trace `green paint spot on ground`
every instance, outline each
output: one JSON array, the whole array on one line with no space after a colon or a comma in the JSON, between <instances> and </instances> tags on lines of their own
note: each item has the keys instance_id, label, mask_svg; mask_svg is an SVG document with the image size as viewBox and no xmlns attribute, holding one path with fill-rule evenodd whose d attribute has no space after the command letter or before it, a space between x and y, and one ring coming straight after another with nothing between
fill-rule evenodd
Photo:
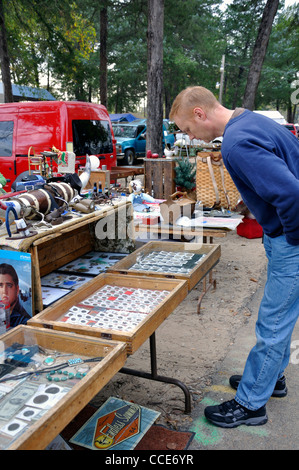
<instances>
[{"instance_id":1,"label":"green paint spot on ground","mask_svg":"<svg viewBox=\"0 0 299 470\"><path fill-rule=\"evenodd\" d=\"M199 418L195 421L190 429L191 432L195 432L194 438L196 442L204 446L214 445L218 443L222 438L222 434L221 430L208 422L204 416Z\"/></svg>"},{"instance_id":2,"label":"green paint spot on ground","mask_svg":"<svg viewBox=\"0 0 299 470\"><path fill-rule=\"evenodd\" d=\"M219 403L219 401L216 401L208 397L204 397L201 401L201 403L207 406L211 406L218 405Z\"/></svg>"},{"instance_id":3,"label":"green paint spot on ground","mask_svg":"<svg viewBox=\"0 0 299 470\"><path fill-rule=\"evenodd\" d=\"M243 425L238 428L241 431L248 433L248 434L257 435L261 437L268 437L268 433L266 429L259 426L253 426L255 427L249 426L251 427Z\"/></svg>"},{"instance_id":4,"label":"green paint spot on ground","mask_svg":"<svg viewBox=\"0 0 299 470\"><path fill-rule=\"evenodd\" d=\"M218 444L223 438L224 434L227 430L218 427L209 422L204 415L194 420L193 424L190 429L190 431L195 433L194 440L199 444L203 446L212 446ZM268 433L266 429L258 426L254 427L243 425L233 429L236 431L258 436L261 437L268 437ZM208 397L206 397L201 400L201 404L205 406L213 406L219 404L219 401L216 401Z\"/></svg>"}]
</instances>

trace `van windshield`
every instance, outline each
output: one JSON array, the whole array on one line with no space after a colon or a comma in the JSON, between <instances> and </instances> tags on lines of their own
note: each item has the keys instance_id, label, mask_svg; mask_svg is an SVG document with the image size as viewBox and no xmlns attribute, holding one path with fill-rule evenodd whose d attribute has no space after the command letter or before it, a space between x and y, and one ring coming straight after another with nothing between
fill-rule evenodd
<instances>
[{"instance_id":1,"label":"van windshield","mask_svg":"<svg viewBox=\"0 0 299 470\"><path fill-rule=\"evenodd\" d=\"M72 122L73 138L74 152L77 156L94 155L112 153L113 151L112 137L108 121L101 120L73 120Z\"/></svg>"},{"instance_id":2,"label":"van windshield","mask_svg":"<svg viewBox=\"0 0 299 470\"><path fill-rule=\"evenodd\" d=\"M2 121L4 122L0 122L0 157L5 157L12 156L13 134L13 130L14 122L12 121Z\"/></svg>"}]
</instances>

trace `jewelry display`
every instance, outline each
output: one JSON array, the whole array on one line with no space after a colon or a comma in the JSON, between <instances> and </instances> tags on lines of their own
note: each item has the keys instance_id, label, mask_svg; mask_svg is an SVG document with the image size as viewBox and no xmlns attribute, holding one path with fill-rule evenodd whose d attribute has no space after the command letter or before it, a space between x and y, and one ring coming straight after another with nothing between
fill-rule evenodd
<instances>
[{"instance_id":1,"label":"jewelry display","mask_svg":"<svg viewBox=\"0 0 299 470\"><path fill-rule=\"evenodd\" d=\"M47 380L50 381L58 382L61 381L66 381L66 380L75 378L80 380L81 379L86 376L86 373L77 372L75 373L67 371L63 371L60 369L56 370L54 370L50 372L46 375ZM55 377L53 376L57 373L59 377Z\"/></svg>"},{"instance_id":2,"label":"jewelry display","mask_svg":"<svg viewBox=\"0 0 299 470\"><path fill-rule=\"evenodd\" d=\"M55 363L55 358L51 356L47 356L44 360L43 363L47 365L51 365Z\"/></svg>"},{"instance_id":3,"label":"jewelry display","mask_svg":"<svg viewBox=\"0 0 299 470\"><path fill-rule=\"evenodd\" d=\"M50 409L69 392L68 391L86 376L93 363L97 363L102 360L104 356L94 357L79 357L72 353L48 349L36 345L30 346L14 343L0 352L0 450L26 430L35 421L42 417L45 412Z\"/></svg>"}]
</instances>

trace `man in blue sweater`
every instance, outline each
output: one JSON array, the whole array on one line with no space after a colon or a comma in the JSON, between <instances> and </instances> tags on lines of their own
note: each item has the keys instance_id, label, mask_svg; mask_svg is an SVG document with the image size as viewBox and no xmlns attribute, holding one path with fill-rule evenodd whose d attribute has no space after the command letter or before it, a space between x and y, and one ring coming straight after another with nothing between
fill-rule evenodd
<instances>
[{"instance_id":1,"label":"man in blue sweater","mask_svg":"<svg viewBox=\"0 0 299 470\"><path fill-rule=\"evenodd\" d=\"M215 406L210 406L205 409L205 415L209 421L218 426L232 428L242 424L251 425L259 425L267 423L266 404L270 396L284 397L287 393L284 371L289 361L291 336L299 314L299 141L290 131L266 117L242 108L230 110L222 106L210 91L202 87L188 87L176 97L169 116L190 139L201 139L208 142L223 134L223 141L221 151L224 163L241 195L244 202L263 228L264 234L264 245L268 261L267 279L256 325L256 344L249 353L242 376L231 376L230 383L237 391L234 399Z\"/></svg>"}]
</instances>

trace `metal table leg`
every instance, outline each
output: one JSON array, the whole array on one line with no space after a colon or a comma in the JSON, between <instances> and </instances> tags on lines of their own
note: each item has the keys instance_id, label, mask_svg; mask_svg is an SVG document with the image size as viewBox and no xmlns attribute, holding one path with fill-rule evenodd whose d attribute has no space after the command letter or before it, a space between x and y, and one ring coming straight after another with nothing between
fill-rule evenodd
<instances>
[{"instance_id":1,"label":"metal table leg","mask_svg":"<svg viewBox=\"0 0 299 470\"><path fill-rule=\"evenodd\" d=\"M217 280L213 279L213 269L215 265L214 265L211 270L207 273L203 280L203 289L202 293L199 297L197 305L197 313L200 314L200 308L202 300L204 296L208 291L211 287L213 287L215 291L216 287L216 281ZM209 281L207 286L207 284L207 274L209 277Z\"/></svg>"},{"instance_id":2,"label":"metal table leg","mask_svg":"<svg viewBox=\"0 0 299 470\"><path fill-rule=\"evenodd\" d=\"M149 337L150 345L151 372L151 373L136 370L123 367L119 372L140 377L157 381L176 385L181 388L184 393L185 397L185 413L191 414L191 395L189 390L185 384L178 380L173 378L158 375L157 370L156 345L155 332Z\"/></svg>"}]
</instances>

